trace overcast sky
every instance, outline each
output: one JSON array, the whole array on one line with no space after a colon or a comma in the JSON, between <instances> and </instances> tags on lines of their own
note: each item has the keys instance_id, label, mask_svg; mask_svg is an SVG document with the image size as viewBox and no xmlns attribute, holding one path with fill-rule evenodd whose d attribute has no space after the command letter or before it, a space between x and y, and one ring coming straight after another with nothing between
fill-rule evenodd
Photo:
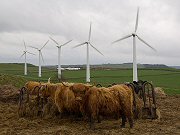
<instances>
[{"instance_id":1,"label":"overcast sky","mask_svg":"<svg viewBox=\"0 0 180 135\"><path fill-rule=\"evenodd\" d=\"M137 34L157 50L157 52L155 52L139 41L137 39L137 62L140 63L157 64L176 65L180 65L180 0L0 0L0 63L9 62L23 62L25 58L20 58L24 50L23 39L25 40L27 47L28 45L41 48L50 36L57 40L60 45L72 39L74 40L66 46L62 47L62 64L86 64L86 46L82 46L73 49L73 46L83 42L87 41L88 37L90 21L92 22L92 28L91 43L102 52L104 56L101 55L92 48L90 48L90 64L123 63L132 62L132 38L130 38L112 45L111 42L134 32L137 11L137 7L140 6L139 19ZM57 64L57 48L54 42L50 40L49 42L42 51L45 61L45 65L53 65ZM37 65L38 61L38 54L37 50L28 47L27 50L36 54L35 56L27 55L28 62Z\"/></svg>"}]
</instances>

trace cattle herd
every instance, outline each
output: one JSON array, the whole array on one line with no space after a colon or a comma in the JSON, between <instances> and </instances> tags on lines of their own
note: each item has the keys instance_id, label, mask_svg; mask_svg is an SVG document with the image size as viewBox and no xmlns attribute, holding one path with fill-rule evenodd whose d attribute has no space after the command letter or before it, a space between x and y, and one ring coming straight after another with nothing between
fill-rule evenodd
<instances>
[{"instance_id":1,"label":"cattle herd","mask_svg":"<svg viewBox=\"0 0 180 135\"><path fill-rule=\"evenodd\" d=\"M94 125L95 121L100 122L104 119L109 118L117 119L121 118L122 120L121 125L122 129L124 127L127 120L131 129L133 126L134 119L141 118L142 112L142 102L138 95L134 91L128 84L119 84L108 87L99 87L88 84L78 83L70 83L66 82L56 83L49 83L51 82L44 83L29 81L24 86L20 91L18 111L19 117L24 117L28 115L28 112L32 111L32 109L36 110L34 115L43 117L47 111L49 114L54 107L57 111L58 118L61 118L67 115L75 117L73 118L80 117L84 120L87 120L89 123L90 129L94 129L95 127Z\"/></svg>"}]
</instances>

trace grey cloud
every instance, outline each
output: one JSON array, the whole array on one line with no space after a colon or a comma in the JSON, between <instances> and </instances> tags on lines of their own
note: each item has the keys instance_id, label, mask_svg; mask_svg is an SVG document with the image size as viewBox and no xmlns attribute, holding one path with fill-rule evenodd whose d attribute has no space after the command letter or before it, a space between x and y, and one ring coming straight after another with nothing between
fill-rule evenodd
<instances>
[{"instance_id":1,"label":"grey cloud","mask_svg":"<svg viewBox=\"0 0 180 135\"><path fill-rule=\"evenodd\" d=\"M145 0L114 0L110 1L106 0L65 0L12 0L14 1L0 0L0 46L3 46L0 51L3 56L1 62L9 61L15 57L19 57L23 49L22 40L24 39L30 45L41 47L44 42L46 42L49 36L56 38L60 43L72 39L74 41L68 46L63 49L62 61L66 64L84 64L86 55L86 47L81 47L74 49L71 47L77 44L86 41L88 37L89 26L89 22L92 21L92 43L105 54L105 58L101 56L92 49L91 50L91 63L111 63L132 62L132 39L128 39L124 41L120 42L115 45L111 45L111 42L134 31L137 7L140 6L140 11L138 33L141 37L158 50L159 52L155 53L138 41L137 44L138 62L145 63L162 63L170 65L180 65L178 58L180 57L178 50L180 50L179 32L180 24L180 12L179 7L180 1L176 0ZM57 51L53 42L50 42L43 51L44 56L46 60L46 64L57 64L57 57L56 53ZM29 56L30 62L37 65L37 58ZM13 53L10 54L8 46ZM34 51L30 47L29 50Z\"/></svg>"}]
</instances>

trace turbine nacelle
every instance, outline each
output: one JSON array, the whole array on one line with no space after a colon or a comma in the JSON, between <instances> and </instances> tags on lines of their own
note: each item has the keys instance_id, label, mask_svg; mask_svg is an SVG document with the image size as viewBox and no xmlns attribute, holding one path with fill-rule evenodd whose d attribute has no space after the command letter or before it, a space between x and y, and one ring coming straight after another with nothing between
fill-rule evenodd
<instances>
[{"instance_id":1,"label":"turbine nacelle","mask_svg":"<svg viewBox=\"0 0 180 135\"><path fill-rule=\"evenodd\" d=\"M132 33L133 38L134 37L138 35L136 33Z\"/></svg>"},{"instance_id":2,"label":"turbine nacelle","mask_svg":"<svg viewBox=\"0 0 180 135\"><path fill-rule=\"evenodd\" d=\"M28 51L27 52L25 41L23 39L25 50L24 49L23 53L20 57L24 56L25 54L26 56L26 53L33 55L35 55L35 54Z\"/></svg>"},{"instance_id":3,"label":"turbine nacelle","mask_svg":"<svg viewBox=\"0 0 180 135\"><path fill-rule=\"evenodd\" d=\"M63 46L64 46L72 41L72 40L67 41L69 42L65 42L65 43L60 45L56 40L51 37L48 37L58 46L55 46L59 48Z\"/></svg>"},{"instance_id":4,"label":"turbine nacelle","mask_svg":"<svg viewBox=\"0 0 180 135\"><path fill-rule=\"evenodd\" d=\"M46 42L40 49L36 47L30 46L29 47L36 49L39 53L39 64L40 62L40 56L42 60L44 63L44 60L41 50L46 46L49 41L48 39ZM39 65L40 67L40 64Z\"/></svg>"}]
</instances>

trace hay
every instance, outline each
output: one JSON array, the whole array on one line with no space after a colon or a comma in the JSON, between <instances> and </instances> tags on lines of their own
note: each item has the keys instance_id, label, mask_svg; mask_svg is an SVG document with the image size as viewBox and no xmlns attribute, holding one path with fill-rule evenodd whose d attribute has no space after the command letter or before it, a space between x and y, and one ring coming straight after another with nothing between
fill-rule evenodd
<instances>
[{"instance_id":1,"label":"hay","mask_svg":"<svg viewBox=\"0 0 180 135\"><path fill-rule=\"evenodd\" d=\"M42 111L41 112L42 109L40 103L38 105L38 98L37 97L35 98L30 98L32 99L28 102L23 102L21 106L18 106L21 108L18 108L18 113L19 117L24 117L22 116L31 117L36 117L40 115L41 115Z\"/></svg>"},{"instance_id":2,"label":"hay","mask_svg":"<svg viewBox=\"0 0 180 135\"><path fill-rule=\"evenodd\" d=\"M19 98L19 92L18 88L15 87L11 85L0 85L0 101L5 102L17 102Z\"/></svg>"},{"instance_id":3,"label":"hay","mask_svg":"<svg viewBox=\"0 0 180 135\"><path fill-rule=\"evenodd\" d=\"M50 98L48 98L48 102L47 103L44 107L43 110L43 114L42 115L44 119L53 118L57 116L58 112L59 112L57 107L56 106Z\"/></svg>"},{"instance_id":4,"label":"hay","mask_svg":"<svg viewBox=\"0 0 180 135\"><path fill-rule=\"evenodd\" d=\"M156 87L154 90L157 98L163 98L167 97L167 95L163 90L161 87Z\"/></svg>"}]
</instances>

